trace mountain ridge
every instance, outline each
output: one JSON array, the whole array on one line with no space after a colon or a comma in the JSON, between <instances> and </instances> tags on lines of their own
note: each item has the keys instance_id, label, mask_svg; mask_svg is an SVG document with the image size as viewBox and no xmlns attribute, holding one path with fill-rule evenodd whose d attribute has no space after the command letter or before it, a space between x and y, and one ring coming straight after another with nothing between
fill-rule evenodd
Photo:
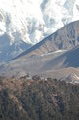
<instances>
[{"instance_id":1,"label":"mountain ridge","mask_svg":"<svg viewBox=\"0 0 79 120\"><path fill-rule=\"evenodd\" d=\"M71 49L77 45L79 44L79 29L78 31L79 27L79 21L74 21L76 22L73 22L69 24L64 27L63 27L47 37L35 45L31 47L31 48L27 50L17 57L16 56L16 60L17 58L22 56L25 55L39 55L46 54L50 52L55 52L53 51L65 49L66 50Z\"/></svg>"}]
</instances>

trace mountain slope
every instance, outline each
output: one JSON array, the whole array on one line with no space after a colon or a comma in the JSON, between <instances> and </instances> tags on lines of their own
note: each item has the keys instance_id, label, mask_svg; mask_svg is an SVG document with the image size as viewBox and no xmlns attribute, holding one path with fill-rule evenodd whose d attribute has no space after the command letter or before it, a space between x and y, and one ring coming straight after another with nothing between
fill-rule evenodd
<instances>
[{"instance_id":1,"label":"mountain slope","mask_svg":"<svg viewBox=\"0 0 79 120\"><path fill-rule=\"evenodd\" d=\"M72 68L78 69L79 65L79 46L77 47L76 47L72 49L67 51L63 51L59 52L60 51L52 52L52 53L41 56L35 56L27 57L27 55L19 58L19 59L14 60L6 64L1 65L0 68L0 73L1 75L12 76L22 76L28 73L35 74L43 74L41 73L47 74L46 72L50 73L49 74L49 76L51 72L51 74L55 74L57 77L57 75L61 70L62 69L63 69L62 76L61 74L60 78L64 75L65 77L65 73L69 74L70 73L66 71L70 71L69 70L65 68L70 68L71 73L73 70ZM76 72L79 73L79 71ZM64 70L65 69L67 70ZM57 72L54 72L55 71Z\"/></svg>"},{"instance_id":2,"label":"mountain slope","mask_svg":"<svg viewBox=\"0 0 79 120\"><path fill-rule=\"evenodd\" d=\"M22 54L17 57L17 58L25 55L40 55L45 54L50 52L54 52L54 51L63 49L67 50L76 46L79 44L79 21L75 21L77 22L73 22L58 30L54 33L47 37L43 40L32 47L26 51L22 53Z\"/></svg>"},{"instance_id":3,"label":"mountain slope","mask_svg":"<svg viewBox=\"0 0 79 120\"><path fill-rule=\"evenodd\" d=\"M31 44L28 44L24 42L23 42L20 38L18 43L16 42L12 44L10 42L11 38L7 35L9 34L4 33L6 34L4 34L1 36L0 37L0 62L3 62L4 60L4 62L12 59L23 52L25 50L31 47Z\"/></svg>"},{"instance_id":4,"label":"mountain slope","mask_svg":"<svg viewBox=\"0 0 79 120\"><path fill-rule=\"evenodd\" d=\"M56 69L62 68L71 67L78 68L79 66L79 46L77 47L72 49L66 52L59 56L54 59L52 59L46 62L48 63L45 63L44 67L45 71L47 67L47 69L53 69L51 68Z\"/></svg>"}]
</instances>

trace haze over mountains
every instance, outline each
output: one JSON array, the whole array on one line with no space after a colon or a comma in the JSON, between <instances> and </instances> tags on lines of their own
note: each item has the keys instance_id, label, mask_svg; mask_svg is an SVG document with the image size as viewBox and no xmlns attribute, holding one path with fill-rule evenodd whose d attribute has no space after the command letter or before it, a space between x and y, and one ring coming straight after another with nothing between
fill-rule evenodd
<instances>
[{"instance_id":1,"label":"haze over mountains","mask_svg":"<svg viewBox=\"0 0 79 120\"><path fill-rule=\"evenodd\" d=\"M40 0L35 1L31 0L11 0L5 1L7 0L1 0L0 3L0 38L5 40L5 44L6 42L5 47L0 41L1 46L0 47L0 55L2 59L0 59L0 61L7 60L9 60L15 57L30 47L34 44L38 42L47 36L63 26L71 22L79 19L79 4L78 0ZM5 50L7 51L7 55L5 55ZM22 47L23 45L24 47L24 48ZM6 38L7 36L7 40Z\"/></svg>"}]
</instances>

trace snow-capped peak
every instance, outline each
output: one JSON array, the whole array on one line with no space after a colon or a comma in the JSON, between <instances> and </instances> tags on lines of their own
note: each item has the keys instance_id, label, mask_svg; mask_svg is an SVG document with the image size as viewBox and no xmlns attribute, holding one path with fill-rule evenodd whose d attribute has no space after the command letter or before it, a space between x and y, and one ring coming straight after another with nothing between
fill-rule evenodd
<instances>
[{"instance_id":1,"label":"snow-capped peak","mask_svg":"<svg viewBox=\"0 0 79 120\"><path fill-rule=\"evenodd\" d=\"M38 42L44 38L46 36L55 31L59 28L72 21L78 20L79 18L79 14L78 16L79 10L79 4L78 0L35 0L37 1L31 0L0 0L0 35L6 32L11 38L11 43L15 42L14 41L19 39L17 35L14 35L18 33L20 34L20 38L27 43L31 43L34 44Z\"/></svg>"}]
</instances>

